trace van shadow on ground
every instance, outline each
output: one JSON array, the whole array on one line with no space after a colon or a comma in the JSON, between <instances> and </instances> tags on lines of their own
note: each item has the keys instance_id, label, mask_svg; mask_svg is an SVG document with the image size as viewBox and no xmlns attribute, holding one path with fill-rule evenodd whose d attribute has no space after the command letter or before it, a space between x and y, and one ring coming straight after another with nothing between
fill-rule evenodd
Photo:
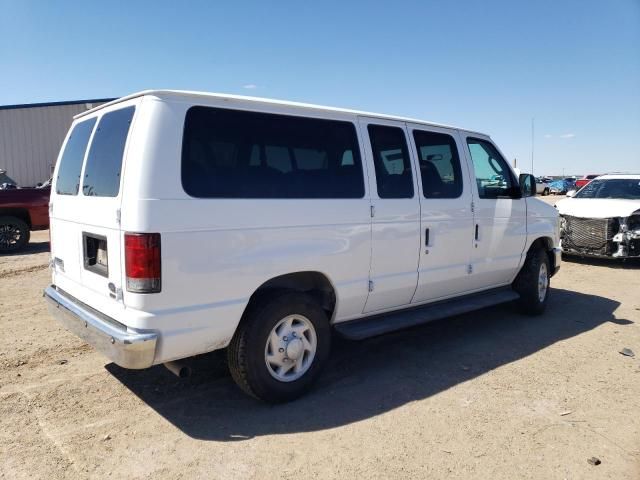
<instances>
[{"instance_id":1,"label":"van shadow on ground","mask_svg":"<svg viewBox=\"0 0 640 480\"><path fill-rule=\"evenodd\" d=\"M356 422L391 410L410 402L426 398L506 364L516 361L557 342L593 329L606 322L627 325L634 322L615 318L613 313L620 303L606 298L554 288L545 316L529 317L516 313L513 304L494 307L361 342L352 342L335 337L330 362L320 380L309 394L292 403L274 406L263 404L246 396L235 386L226 369L221 352L200 356L191 361L194 372L191 378L182 381L160 366L141 371L129 371L112 364L106 366L107 370L153 409L186 434L199 440L236 441L258 436L328 429Z\"/></svg>"}]
</instances>

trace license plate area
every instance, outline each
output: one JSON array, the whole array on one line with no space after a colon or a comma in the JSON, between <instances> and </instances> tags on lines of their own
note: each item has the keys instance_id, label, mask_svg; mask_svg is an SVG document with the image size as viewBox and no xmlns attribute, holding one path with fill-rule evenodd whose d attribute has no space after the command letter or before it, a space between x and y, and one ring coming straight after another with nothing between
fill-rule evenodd
<instances>
[{"instance_id":1,"label":"license plate area","mask_svg":"<svg viewBox=\"0 0 640 480\"><path fill-rule=\"evenodd\" d=\"M83 233L84 269L105 277L108 277L108 265L107 242L107 238L103 236L94 234Z\"/></svg>"}]
</instances>

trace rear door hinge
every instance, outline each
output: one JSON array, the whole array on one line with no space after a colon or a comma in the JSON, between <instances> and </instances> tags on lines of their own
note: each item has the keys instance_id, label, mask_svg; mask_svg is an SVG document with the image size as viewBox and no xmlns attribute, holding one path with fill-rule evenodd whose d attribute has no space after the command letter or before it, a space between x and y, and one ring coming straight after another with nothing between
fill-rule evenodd
<instances>
[{"instance_id":1,"label":"rear door hinge","mask_svg":"<svg viewBox=\"0 0 640 480\"><path fill-rule=\"evenodd\" d=\"M116 222L119 226L121 222L121 209L119 208L117 209L116 210Z\"/></svg>"},{"instance_id":2,"label":"rear door hinge","mask_svg":"<svg viewBox=\"0 0 640 480\"><path fill-rule=\"evenodd\" d=\"M368 290L369 292L373 292L374 290L374 282L371 280L369 280L368 285Z\"/></svg>"},{"instance_id":3,"label":"rear door hinge","mask_svg":"<svg viewBox=\"0 0 640 480\"><path fill-rule=\"evenodd\" d=\"M469 264L467 267L467 272L468 274L472 274L473 272L473 268L472 264Z\"/></svg>"},{"instance_id":4,"label":"rear door hinge","mask_svg":"<svg viewBox=\"0 0 640 480\"><path fill-rule=\"evenodd\" d=\"M471 213L474 213L475 211L475 205L473 201L471 203L470 209L471 207Z\"/></svg>"}]
</instances>

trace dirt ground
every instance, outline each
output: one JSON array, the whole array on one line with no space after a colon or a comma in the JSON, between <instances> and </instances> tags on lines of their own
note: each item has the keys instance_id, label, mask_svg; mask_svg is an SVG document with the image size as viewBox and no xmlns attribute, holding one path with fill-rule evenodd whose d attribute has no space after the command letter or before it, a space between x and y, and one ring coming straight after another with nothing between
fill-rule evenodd
<instances>
[{"instance_id":1,"label":"dirt ground","mask_svg":"<svg viewBox=\"0 0 640 480\"><path fill-rule=\"evenodd\" d=\"M36 478L51 479L112 478L171 479L185 478L286 479L366 478L593 479L640 479L640 264L566 260L553 282L547 313L538 319L521 316L508 304L363 342L335 339L330 365L311 394L291 404L270 407L246 397L234 385L219 353L193 359L194 376L182 381L160 366L144 371L127 371L116 366L61 328L48 314L40 294L49 281L47 232L37 232L27 252L0 259L0 478ZM625 346L636 352L635 358L619 353ZM592 456L600 460L599 466L587 462Z\"/></svg>"}]
</instances>

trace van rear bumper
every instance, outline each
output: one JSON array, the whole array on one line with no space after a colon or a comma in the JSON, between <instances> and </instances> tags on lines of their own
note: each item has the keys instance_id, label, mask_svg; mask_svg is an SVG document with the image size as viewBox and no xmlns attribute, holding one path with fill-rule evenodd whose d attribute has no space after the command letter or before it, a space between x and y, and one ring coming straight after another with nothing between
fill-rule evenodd
<instances>
[{"instance_id":1,"label":"van rear bumper","mask_svg":"<svg viewBox=\"0 0 640 480\"><path fill-rule=\"evenodd\" d=\"M71 296L51 285L45 289L43 295L47 301L51 315L59 321L70 331L102 353L119 366L131 369L144 369L153 365L158 337L158 333L132 331L122 324L94 310Z\"/></svg>"}]
</instances>

